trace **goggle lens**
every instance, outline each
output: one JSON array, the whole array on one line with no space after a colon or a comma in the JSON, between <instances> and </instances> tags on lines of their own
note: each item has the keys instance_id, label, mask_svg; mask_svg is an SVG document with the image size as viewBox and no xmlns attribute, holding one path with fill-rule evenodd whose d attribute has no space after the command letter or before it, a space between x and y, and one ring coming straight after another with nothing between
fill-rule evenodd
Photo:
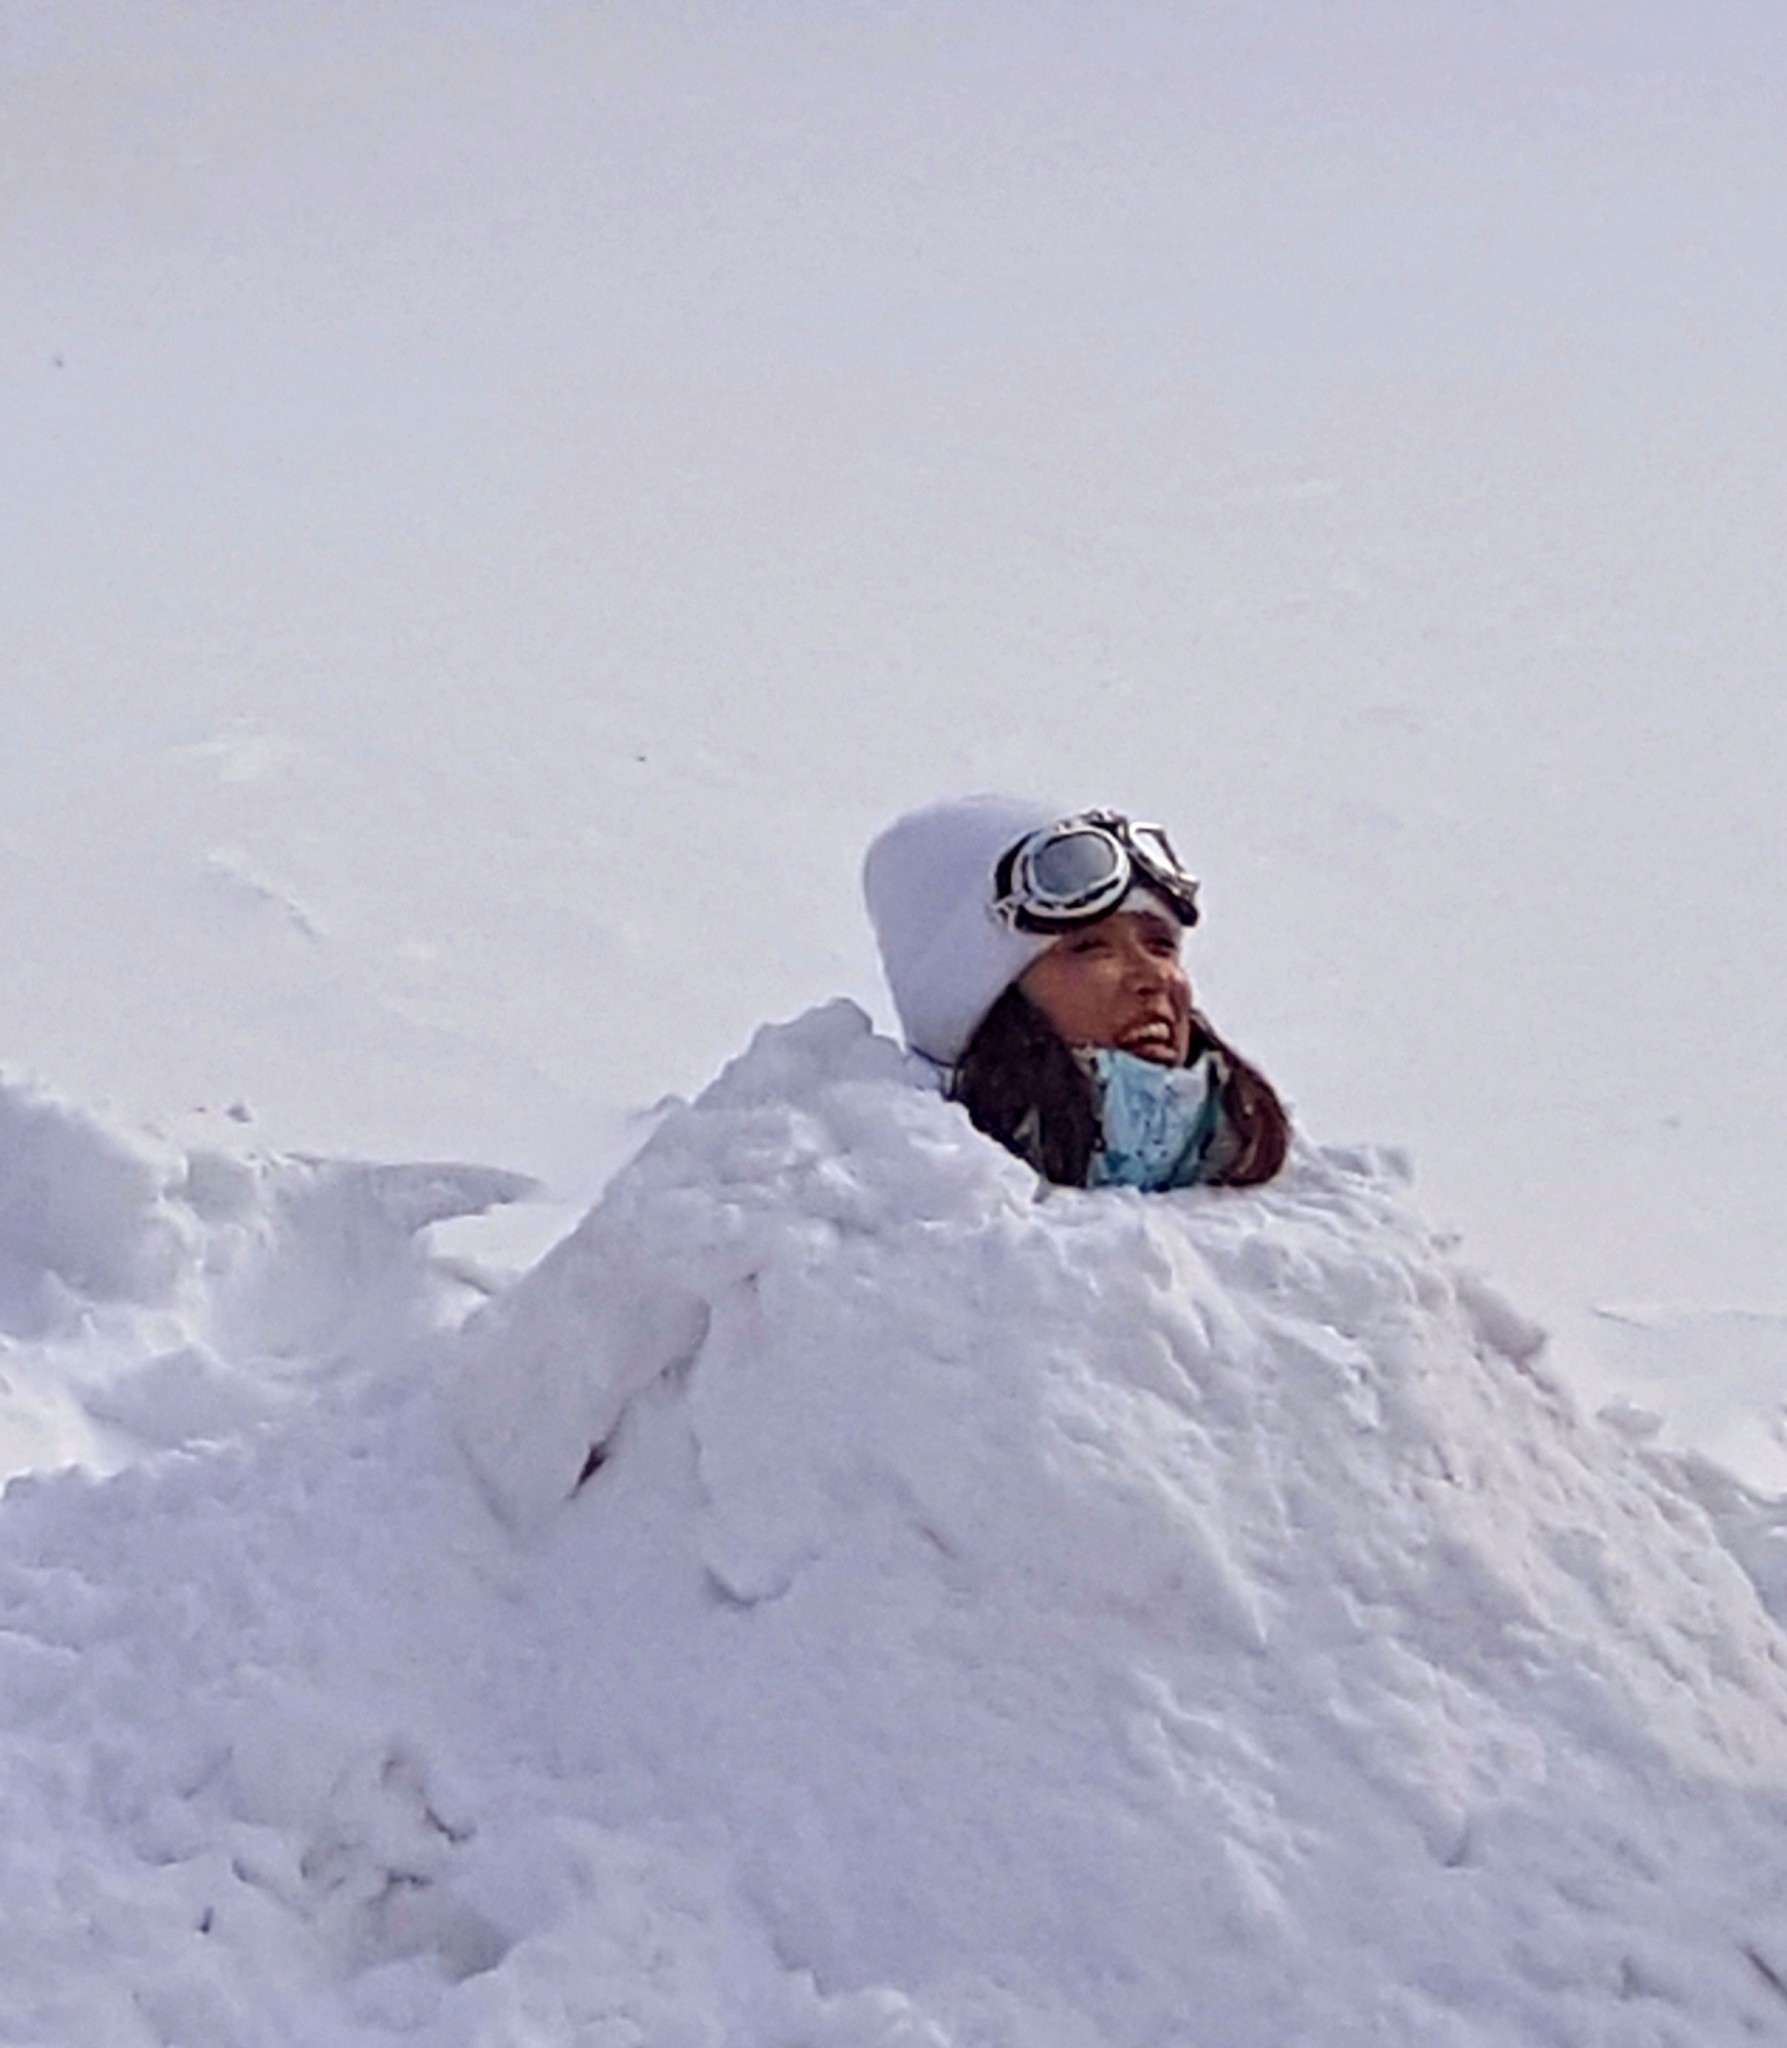
<instances>
[{"instance_id":1,"label":"goggle lens","mask_svg":"<svg viewBox=\"0 0 1787 2048\"><path fill-rule=\"evenodd\" d=\"M1031 890L1039 903L1072 905L1110 890L1122 877L1124 864L1122 849L1105 831L1080 830L1058 833L1033 850L1026 863Z\"/></svg>"}]
</instances>

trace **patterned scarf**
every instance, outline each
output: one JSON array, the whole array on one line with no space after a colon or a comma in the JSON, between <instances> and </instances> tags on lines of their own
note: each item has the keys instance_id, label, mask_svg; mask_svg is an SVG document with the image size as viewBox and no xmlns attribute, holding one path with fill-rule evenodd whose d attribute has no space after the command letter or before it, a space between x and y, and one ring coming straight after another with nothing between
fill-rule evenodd
<instances>
[{"instance_id":1,"label":"patterned scarf","mask_svg":"<svg viewBox=\"0 0 1787 2048\"><path fill-rule=\"evenodd\" d=\"M1221 1077L1213 1052L1204 1051L1187 1067L1167 1067L1117 1049L1095 1048L1082 1055L1091 1074L1097 1097L1103 1145L1091 1162L1088 1186L1124 1186L1153 1191L1194 1186L1205 1178L1210 1165L1211 1142L1220 1126L1219 1089Z\"/></svg>"}]
</instances>

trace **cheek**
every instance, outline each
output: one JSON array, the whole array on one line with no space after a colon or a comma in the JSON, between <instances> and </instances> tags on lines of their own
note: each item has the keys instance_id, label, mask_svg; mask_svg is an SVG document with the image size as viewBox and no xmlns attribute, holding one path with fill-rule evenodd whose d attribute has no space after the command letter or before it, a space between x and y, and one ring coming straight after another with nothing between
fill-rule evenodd
<instances>
[{"instance_id":1,"label":"cheek","mask_svg":"<svg viewBox=\"0 0 1787 2048\"><path fill-rule=\"evenodd\" d=\"M1100 957L1067 955L1047 959L1020 979L1020 987L1056 1026L1070 1036L1079 1036L1101 1023L1103 1010L1110 1004L1113 978Z\"/></svg>"}]
</instances>

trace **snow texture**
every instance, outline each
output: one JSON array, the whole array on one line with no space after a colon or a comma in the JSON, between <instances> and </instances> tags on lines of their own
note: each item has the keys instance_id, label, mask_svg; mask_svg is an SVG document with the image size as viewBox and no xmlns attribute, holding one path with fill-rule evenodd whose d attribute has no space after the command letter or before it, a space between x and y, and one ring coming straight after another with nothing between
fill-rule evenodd
<instances>
[{"instance_id":1,"label":"snow texture","mask_svg":"<svg viewBox=\"0 0 1787 2048\"><path fill-rule=\"evenodd\" d=\"M433 1221L525 1190L477 1171L152 1159L73 1112L20 1093L7 1112L45 1133L33 1172L97 1191L53 1232L9 1229L8 1256L109 1304L114 1418L188 1410L179 1446L137 1440L122 1470L15 1480L0 1514L0 2039L89 2043L880 2048L1748 2042L1787 2035L1787 1676L1777 1622L1787 1521L1720 1472L1582 1415L1544 1372L1539 1332L1433 1242L1383 1154L1305 1148L1268 1191L1045 1193L843 1002L766 1032L695 1104L675 1110L571 1237L456 1330L467 1294L427 1248ZM58 1338L8 1340L48 1375ZM178 1322L187 1353L151 1349Z\"/></svg>"}]
</instances>

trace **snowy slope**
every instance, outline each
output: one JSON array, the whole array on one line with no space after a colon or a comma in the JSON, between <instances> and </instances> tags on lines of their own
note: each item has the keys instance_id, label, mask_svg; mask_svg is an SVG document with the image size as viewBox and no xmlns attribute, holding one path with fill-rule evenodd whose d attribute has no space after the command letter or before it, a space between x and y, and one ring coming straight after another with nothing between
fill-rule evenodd
<instances>
[{"instance_id":1,"label":"snowy slope","mask_svg":"<svg viewBox=\"0 0 1787 2048\"><path fill-rule=\"evenodd\" d=\"M836 993L882 1001L853 883L861 846L904 803L989 785L1118 798L1173 820L1209 888L1194 970L1213 1013L1282 1080L1317 1135L1408 1143L1433 1204L1522 1295L1562 1321L1604 1304L1779 1312L1787 1134L1780 1014L1783 490L1782 24L1777 9L1369 4L1269 10L771 6L393 5L366 10L14 0L1 23L6 259L0 266L0 620L7 650L0 757L0 1056L73 1096L179 1132L244 1101L276 1150L501 1159L583 1201L626 1147L626 1116L705 1080L758 1023Z\"/></svg>"},{"instance_id":2,"label":"snowy slope","mask_svg":"<svg viewBox=\"0 0 1787 2048\"><path fill-rule=\"evenodd\" d=\"M115 1477L17 1481L0 1516L8 1828L0 1852L0 2027L17 2039L195 2044L608 2042L942 2044L1738 2043L1782 2031L1787 1665L1760 1587L1781 1588L1779 1514L1576 1413L1535 1357L1534 1328L1432 1244L1378 1158L1305 1149L1282 1186L1256 1195L1050 1195L933 1094L848 1005L763 1035L696 1106L673 1114L570 1240L452 1335L420 1252L394 1288L392 1234L515 1190L453 1176L336 1205L328 1228L249 1232L339 1285L337 1316L310 1337L308 1399L283 1401L298 1363L243 1295L216 1377L266 1392ZM573 1493L592 1438L607 1456Z\"/></svg>"}]
</instances>

